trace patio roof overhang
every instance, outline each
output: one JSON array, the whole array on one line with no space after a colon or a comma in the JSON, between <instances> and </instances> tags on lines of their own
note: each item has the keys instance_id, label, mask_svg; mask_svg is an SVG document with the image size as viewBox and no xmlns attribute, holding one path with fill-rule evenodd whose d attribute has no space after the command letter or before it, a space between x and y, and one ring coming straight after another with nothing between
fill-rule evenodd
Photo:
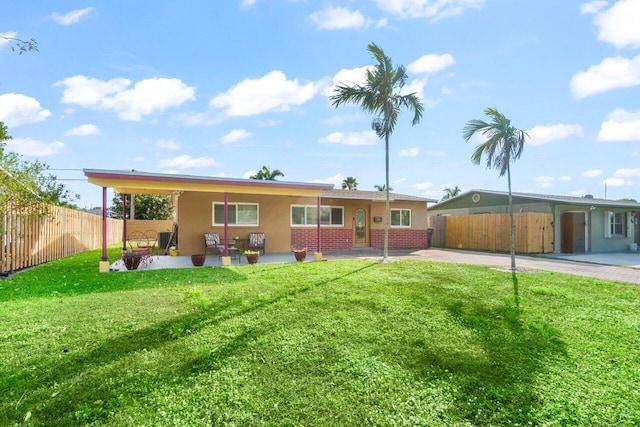
<instances>
[{"instance_id":1,"label":"patio roof overhang","mask_svg":"<svg viewBox=\"0 0 640 427\"><path fill-rule=\"evenodd\" d=\"M307 196L320 197L323 191L334 189L332 184L290 182L197 176L140 172L133 170L115 170L83 169L84 173L90 183L101 187L112 188L116 191L123 194L172 194L187 191L219 193L230 193L276 195Z\"/></svg>"}]
</instances>

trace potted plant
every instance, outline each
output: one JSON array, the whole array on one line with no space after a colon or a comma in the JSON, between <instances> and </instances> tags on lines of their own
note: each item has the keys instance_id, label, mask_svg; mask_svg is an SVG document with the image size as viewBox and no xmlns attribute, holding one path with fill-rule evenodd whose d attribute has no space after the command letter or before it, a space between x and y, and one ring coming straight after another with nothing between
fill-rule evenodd
<instances>
[{"instance_id":1,"label":"potted plant","mask_svg":"<svg viewBox=\"0 0 640 427\"><path fill-rule=\"evenodd\" d=\"M243 252L246 257L248 264L254 264L258 262L259 255L259 251L247 250Z\"/></svg>"},{"instance_id":2,"label":"potted plant","mask_svg":"<svg viewBox=\"0 0 640 427\"><path fill-rule=\"evenodd\" d=\"M294 249L293 251L296 261L301 262L305 260L307 252L307 247L300 249Z\"/></svg>"},{"instance_id":3,"label":"potted plant","mask_svg":"<svg viewBox=\"0 0 640 427\"><path fill-rule=\"evenodd\" d=\"M206 255L204 254L192 254L191 257L192 264L195 266L200 266L204 265L206 259Z\"/></svg>"},{"instance_id":4,"label":"potted plant","mask_svg":"<svg viewBox=\"0 0 640 427\"><path fill-rule=\"evenodd\" d=\"M123 253L122 258L123 261L128 271L129 270L136 270L139 266L141 259L141 255L136 253L128 252L127 253Z\"/></svg>"}]
</instances>

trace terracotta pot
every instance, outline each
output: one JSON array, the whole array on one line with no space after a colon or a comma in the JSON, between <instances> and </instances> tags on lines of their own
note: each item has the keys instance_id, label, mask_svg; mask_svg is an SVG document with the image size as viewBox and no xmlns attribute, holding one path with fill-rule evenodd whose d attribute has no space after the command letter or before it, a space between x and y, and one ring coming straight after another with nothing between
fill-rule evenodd
<instances>
[{"instance_id":1,"label":"terracotta pot","mask_svg":"<svg viewBox=\"0 0 640 427\"><path fill-rule=\"evenodd\" d=\"M136 270L138 267L140 263L141 257L139 256L127 256L123 257L123 260L128 271L129 270Z\"/></svg>"},{"instance_id":2,"label":"terracotta pot","mask_svg":"<svg viewBox=\"0 0 640 427\"><path fill-rule=\"evenodd\" d=\"M248 253L250 254L246 254L245 253L248 264L256 264L258 261L259 257L259 253Z\"/></svg>"},{"instance_id":3,"label":"terracotta pot","mask_svg":"<svg viewBox=\"0 0 640 427\"><path fill-rule=\"evenodd\" d=\"M307 251L305 250L293 250L296 261L301 262L305 260Z\"/></svg>"},{"instance_id":4,"label":"terracotta pot","mask_svg":"<svg viewBox=\"0 0 640 427\"><path fill-rule=\"evenodd\" d=\"M195 266L203 266L205 262L206 258L205 254L192 254L191 257L192 264Z\"/></svg>"}]
</instances>

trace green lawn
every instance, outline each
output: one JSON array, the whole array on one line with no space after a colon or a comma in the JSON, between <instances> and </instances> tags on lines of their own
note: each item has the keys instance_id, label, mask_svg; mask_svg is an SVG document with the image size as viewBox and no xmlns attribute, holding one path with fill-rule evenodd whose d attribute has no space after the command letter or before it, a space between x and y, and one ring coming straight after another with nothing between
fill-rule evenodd
<instances>
[{"instance_id":1,"label":"green lawn","mask_svg":"<svg viewBox=\"0 0 640 427\"><path fill-rule=\"evenodd\" d=\"M407 261L383 264L357 260L309 263L263 264L215 268L97 273L99 251L91 251L19 273L0 283L0 425L220 426L362 426L583 425L603 426L640 425L640 286L552 273L504 273L487 267ZM117 256L117 247L109 250L112 260Z\"/></svg>"}]
</instances>

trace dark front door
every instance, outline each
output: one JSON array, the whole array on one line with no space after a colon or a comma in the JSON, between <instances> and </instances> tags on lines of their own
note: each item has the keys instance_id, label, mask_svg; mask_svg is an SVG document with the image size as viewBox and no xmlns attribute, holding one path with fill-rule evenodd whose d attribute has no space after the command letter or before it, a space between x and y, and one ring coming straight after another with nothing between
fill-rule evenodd
<instances>
[{"instance_id":1,"label":"dark front door","mask_svg":"<svg viewBox=\"0 0 640 427\"><path fill-rule=\"evenodd\" d=\"M586 249L585 228L586 224L585 217L585 213L579 212L567 212L562 214L562 252L567 253L584 253Z\"/></svg>"}]
</instances>

